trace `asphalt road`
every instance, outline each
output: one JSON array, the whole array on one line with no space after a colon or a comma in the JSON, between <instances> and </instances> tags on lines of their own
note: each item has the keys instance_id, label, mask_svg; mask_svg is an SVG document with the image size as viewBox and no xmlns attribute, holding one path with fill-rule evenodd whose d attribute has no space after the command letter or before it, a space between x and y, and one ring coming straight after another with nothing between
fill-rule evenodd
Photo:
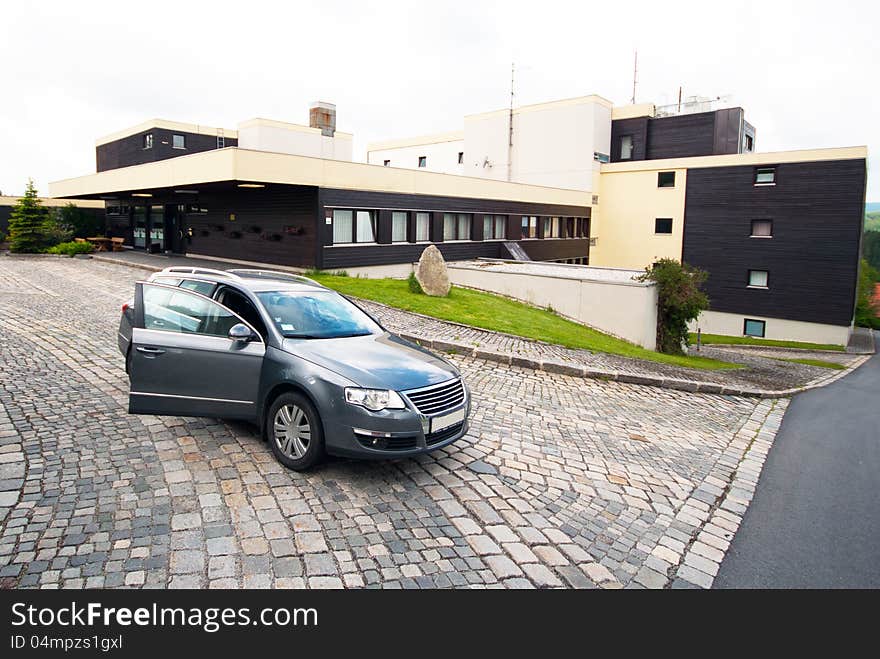
<instances>
[{"instance_id":1,"label":"asphalt road","mask_svg":"<svg viewBox=\"0 0 880 659\"><path fill-rule=\"evenodd\" d=\"M716 588L880 588L880 356L875 356L854 373L825 388L798 395L791 404L764 467L755 497L713 583Z\"/></svg>"}]
</instances>

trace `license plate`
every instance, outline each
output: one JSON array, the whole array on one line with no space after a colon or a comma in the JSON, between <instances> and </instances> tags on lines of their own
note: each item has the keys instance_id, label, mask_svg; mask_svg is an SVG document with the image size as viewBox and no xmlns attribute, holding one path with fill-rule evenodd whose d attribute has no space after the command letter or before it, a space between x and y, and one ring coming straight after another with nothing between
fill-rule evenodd
<instances>
[{"instance_id":1,"label":"license plate","mask_svg":"<svg viewBox=\"0 0 880 659\"><path fill-rule=\"evenodd\" d=\"M450 413L437 417L431 418L430 432L435 433L448 428L454 426L463 422L465 418L465 410L463 408Z\"/></svg>"}]
</instances>

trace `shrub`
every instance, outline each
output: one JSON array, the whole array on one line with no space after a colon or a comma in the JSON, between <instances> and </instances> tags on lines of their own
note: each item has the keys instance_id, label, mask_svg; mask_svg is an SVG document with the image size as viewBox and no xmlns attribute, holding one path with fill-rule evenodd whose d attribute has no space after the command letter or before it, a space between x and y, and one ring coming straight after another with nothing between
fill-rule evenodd
<instances>
[{"instance_id":1,"label":"shrub","mask_svg":"<svg viewBox=\"0 0 880 659\"><path fill-rule=\"evenodd\" d=\"M414 294L423 294L424 292L419 282L418 281L414 272L411 272L407 280L409 291Z\"/></svg>"},{"instance_id":2,"label":"shrub","mask_svg":"<svg viewBox=\"0 0 880 659\"><path fill-rule=\"evenodd\" d=\"M88 254L92 253L94 248L90 243L72 242L64 242L49 248L48 252L51 254L73 256L77 254Z\"/></svg>"},{"instance_id":3,"label":"shrub","mask_svg":"<svg viewBox=\"0 0 880 659\"><path fill-rule=\"evenodd\" d=\"M707 278L709 274L673 259L663 258L647 268L645 274L639 277L639 281L651 281L657 284L658 290L657 346L659 351L666 354L679 355L684 354L683 347L689 345L688 323L696 319L702 311L708 309L709 303L708 297L700 288Z\"/></svg>"},{"instance_id":4,"label":"shrub","mask_svg":"<svg viewBox=\"0 0 880 659\"><path fill-rule=\"evenodd\" d=\"M4 231L2 230L0 230L0 243L5 243L6 241L6 235Z\"/></svg>"},{"instance_id":5,"label":"shrub","mask_svg":"<svg viewBox=\"0 0 880 659\"><path fill-rule=\"evenodd\" d=\"M9 224L10 251L18 253L40 253L45 251L52 243L51 231L52 227L47 209L43 207L32 181L29 179L25 195L16 202L10 215Z\"/></svg>"},{"instance_id":6,"label":"shrub","mask_svg":"<svg viewBox=\"0 0 880 659\"><path fill-rule=\"evenodd\" d=\"M70 234L67 240L71 238L85 238L98 235L103 235L105 228L102 221L95 213L79 207L72 203L68 204L58 209L55 214L55 220L58 225Z\"/></svg>"},{"instance_id":7,"label":"shrub","mask_svg":"<svg viewBox=\"0 0 880 659\"><path fill-rule=\"evenodd\" d=\"M880 279L880 274L877 269L871 266L866 259L861 259L855 316L855 325L862 327L880 329L880 321L877 317L878 310L873 301L873 296L875 285Z\"/></svg>"}]
</instances>

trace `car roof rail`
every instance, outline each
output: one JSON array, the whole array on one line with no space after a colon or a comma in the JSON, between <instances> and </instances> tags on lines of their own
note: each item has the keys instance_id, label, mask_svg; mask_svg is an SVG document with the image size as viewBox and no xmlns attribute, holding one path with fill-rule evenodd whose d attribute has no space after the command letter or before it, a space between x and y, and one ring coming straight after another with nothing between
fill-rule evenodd
<instances>
[{"instance_id":1,"label":"car roof rail","mask_svg":"<svg viewBox=\"0 0 880 659\"><path fill-rule=\"evenodd\" d=\"M166 268L161 271L163 273L205 275L225 278L240 279L240 277L233 272L207 268L184 266L174 266Z\"/></svg>"},{"instance_id":2,"label":"car roof rail","mask_svg":"<svg viewBox=\"0 0 880 659\"><path fill-rule=\"evenodd\" d=\"M318 282L307 277L293 273L269 270L255 269L232 269L227 271L241 277L246 277L298 282L304 283L324 288L324 286Z\"/></svg>"}]
</instances>

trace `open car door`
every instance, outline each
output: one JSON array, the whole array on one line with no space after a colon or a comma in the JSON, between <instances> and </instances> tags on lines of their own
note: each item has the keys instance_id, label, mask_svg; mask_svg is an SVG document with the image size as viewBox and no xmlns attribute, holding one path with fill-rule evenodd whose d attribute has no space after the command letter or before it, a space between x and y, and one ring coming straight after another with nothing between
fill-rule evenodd
<instances>
[{"instance_id":1,"label":"open car door","mask_svg":"<svg viewBox=\"0 0 880 659\"><path fill-rule=\"evenodd\" d=\"M188 290L155 283L138 282L136 288L129 366L130 386L129 413L186 416L202 416L256 420L257 399L265 345L257 332L240 317L210 298Z\"/></svg>"}]
</instances>

